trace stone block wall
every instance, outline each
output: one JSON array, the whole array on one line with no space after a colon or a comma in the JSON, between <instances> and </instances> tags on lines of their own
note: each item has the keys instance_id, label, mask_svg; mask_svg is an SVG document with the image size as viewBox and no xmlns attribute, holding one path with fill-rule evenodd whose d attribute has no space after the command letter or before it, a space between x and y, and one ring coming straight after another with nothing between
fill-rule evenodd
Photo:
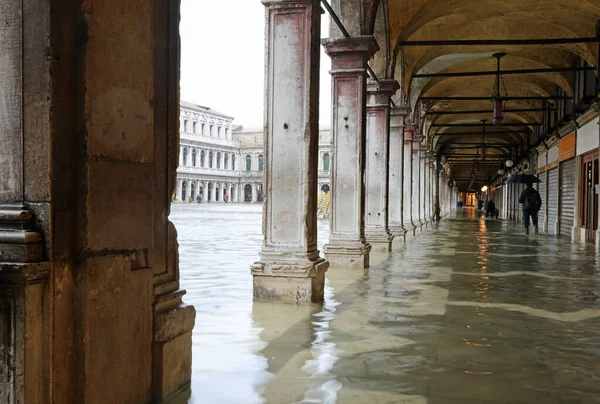
<instances>
[{"instance_id":1,"label":"stone block wall","mask_svg":"<svg viewBox=\"0 0 600 404\"><path fill-rule=\"evenodd\" d=\"M6 56L0 77L3 99L0 103L0 140L9 147L0 154L0 168L8 180L0 182L0 251L41 251L35 256L9 263L0 256L0 401L10 403L144 403L187 394L191 375L191 332L194 322L194 308L183 303L184 292L179 289L177 234L168 219L179 149L179 2L123 0L23 0L21 9L9 0L0 0L0 10L8 21L0 27L0 51ZM21 221L20 211L33 213L33 221Z\"/></svg>"}]
</instances>

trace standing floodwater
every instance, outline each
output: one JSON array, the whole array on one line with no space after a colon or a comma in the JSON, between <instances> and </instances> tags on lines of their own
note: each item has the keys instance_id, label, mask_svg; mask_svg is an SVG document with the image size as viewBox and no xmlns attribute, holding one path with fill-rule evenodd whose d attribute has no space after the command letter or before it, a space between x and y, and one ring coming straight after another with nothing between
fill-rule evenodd
<instances>
[{"instance_id":1,"label":"standing floodwater","mask_svg":"<svg viewBox=\"0 0 600 404\"><path fill-rule=\"evenodd\" d=\"M182 288L187 289L186 302L196 306L197 316L193 337L192 402L212 404L291 403L363 404L372 402L393 403L526 403L599 402L600 392L600 268L594 249L555 237L524 235L520 226L493 219L484 220L472 209L465 209L401 245L395 245L393 254L373 255L370 269L332 268L327 273L325 305L307 305L253 301L250 266L258 257L262 242L261 227L262 206L229 204L174 204L171 217L179 233ZM325 240L328 221L319 222L320 246Z\"/></svg>"}]
</instances>

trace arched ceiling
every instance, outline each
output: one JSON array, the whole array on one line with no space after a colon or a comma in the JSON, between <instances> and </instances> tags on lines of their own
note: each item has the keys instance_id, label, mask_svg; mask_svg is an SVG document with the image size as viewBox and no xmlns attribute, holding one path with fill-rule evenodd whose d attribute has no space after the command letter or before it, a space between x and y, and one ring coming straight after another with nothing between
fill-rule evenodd
<instances>
[{"instance_id":1,"label":"arched ceiling","mask_svg":"<svg viewBox=\"0 0 600 404\"><path fill-rule=\"evenodd\" d=\"M505 107L516 112L507 112L502 126L496 127L490 125L492 105L489 99L477 100L429 100L423 101L422 97L491 97L495 76L491 75L447 77L414 77L421 74L495 71L497 62L492 55L497 52L507 53L501 62L501 70L571 68L579 58L596 67L598 56L598 43L557 44L553 45L470 45L402 46L403 41L470 40L510 40L556 38L596 37L596 23L600 18L600 0L545 0L541 2L526 0L381 0L371 27L381 47L384 38L389 48L375 56L372 65L378 74L396 78L403 86L414 114L412 121L425 119L423 127L431 148L444 157L454 176L458 179L470 177L477 159L477 182L482 182L501 167L502 162L513 151L529 144L535 126L526 124L543 121L542 100L509 100ZM575 72L567 71L503 75L504 83L509 97L555 96L559 88L569 96L573 94L572 84ZM481 160L482 124L483 119L489 120L485 138L485 160ZM487 111L478 113L466 113L466 111ZM376 3L369 0L369 7Z\"/></svg>"}]
</instances>

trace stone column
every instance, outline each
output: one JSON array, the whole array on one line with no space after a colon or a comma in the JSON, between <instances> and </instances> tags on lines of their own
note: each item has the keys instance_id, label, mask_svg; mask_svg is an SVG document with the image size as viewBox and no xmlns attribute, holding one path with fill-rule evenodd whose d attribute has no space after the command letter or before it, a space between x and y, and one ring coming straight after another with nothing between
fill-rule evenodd
<instances>
[{"instance_id":1,"label":"stone column","mask_svg":"<svg viewBox=\"0 0 600 404\"><path fill-rule=\"evenodd\" d=\"M322 301L324 294L324 281L328 263L321 257L317 248L317 219L316 212L318 168L319 114L320 5L317 0L263 0L267 17L267 55L265 113L265 155L263 192L268 193L265 202L263 220L263 245L259 261L251 267L254 278L254 297L260 299L283 299L299 302Z\"/></svg>"},{"instance_id":2,"label":"stone column","mask_svg":"<svg viewBox=\"0 0 600 404\"><path fill-rule=\"evenodd\" d=\"M252 201L250 202L254 203L257 202L257 185L256 183L252 183Z\"/></svg>"},{"instance_id":3,"label":"stone column","mask_svg":"<svg viewBox=\"0 0 600 404\"><path fill-rule=\"evenodd\" d=\"M323 40L325 50L332 60L332 136L333 140L332 151L333 157L331 167L332 191L330 226L330 242L325 248L325 255L332 265L341 266L368 267L371 247L366 241L364 217L365 211L365 190L364 186L366 127L366 94L367 62L379 48L373 36L362 36L349 38L332 38Z\"/></svg>"},{"instance_id":4,"label":"stone column","mask_svg":"<svg viewBox=\"0 0 600 404\"><path fill-rule=\"evenodd\" d=\"M422 230L421 203L420 204L421 196L421 160L420 143L422 136L415 132L412 137L412 151L413 159L412 163L413 170L412 193L413 224L417 227L418 230Z\"/></svg>"},{"instance_id":5,"label":"stone column","mask_svg":"<svg viewBox=\"0 0 600 404\"><path fill-rule=\"evenodd\" d=\"M399 107L391 109L390 126L389 183L389 208L388 212L389 218L389 227L396 240L405 240L406 230L404 226L404 154L405 154L404 147L405 118L408 112L408 107Z\"/></svg>"},{"instance_id":6,"label":"stone column","mask_svg":"<svg viewBox=\"0 0 600 404\"><path fill-rule=\"evenodd\" d=\"M214 182L213 181L213 185L210 191L210 201L214 203L215 201L216 203L216 187L218 185Z\"/></svg>"},{"instance_id":7,"label":"stone column","mask_svg":"<svg viewBox=\"0 0 600 404\"><path fill-rule=\"evenodd\" d=\"M176 196L179 201L181 201L182 184L182 180L178 179L177 182L175 193Z\"/></svg>"},{"instance_id":8,"label":"stone column","mask_svg":"<svg viewBox=\"0 0 600 404\"><path fill-rule=\"evenodd\" d=\"M414 237L416 228L415 223L415 219L413 213L413 137L415 129L414 125L409 124L405 126L404 139L404 172L403 201L404 209L403 220L403 225L409 234L410 232Z\"/></svg>"},{"instance_id":9,"label":"stone column","mask_svg":"<svg viewBox=\"0 0 600 404\"><path fill-rule=\"evenodd\" d=\"M396 80L382 80L378 82L369 80L367 90L367 98L366 151L365 184L366 192L365 231L366 241L371 244L372 248L378 251L387 252L391 251L393 236L389 229L388 217L389 195L389 159L390 97L400 88Z\"/></svg>"}]
</instances>

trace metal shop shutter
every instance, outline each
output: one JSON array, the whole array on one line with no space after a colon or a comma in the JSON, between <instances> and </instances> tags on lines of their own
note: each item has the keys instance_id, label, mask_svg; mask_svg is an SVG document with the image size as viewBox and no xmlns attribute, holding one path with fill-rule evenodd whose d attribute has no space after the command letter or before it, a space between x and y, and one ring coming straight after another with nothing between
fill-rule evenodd
<instances>
[{"instance_id":1,"label":"metal shop shutter","mask_svg":"<svg viewBox=\"0 0 600 404\"><path fill-rule=\"evenodd\" d=\"M574 224L574 217L576 194L576 163L575 159L571 159L560 164L560 220L560 233L564 235L570 235L572 227Z\"/></svg>"},{"instance_id":2,"label":"metal shop shutter","mask_svg":"<svg viewBox=\"0 0 600 404\"><path fill-rule=\"evenodd\" d=\"M539 177L542 182L537 184L537 188L542 200L542 206L539 212L538 217L538 226L540 230L543 230L543 224L545 219L546 205L545 195L546 189L546 173L541 173Z\"/></svg>"},{"instance_id":3,"label":"metal shop shutter","mask_svg":"<svg viewBox=\"0 0 600 404\"><path fill-rule=\"evenodd\" d=\"M559 172L557 167L549 171L548 188L548 234L557 234L556 224L558 219L558 205L559 183Z\"/></svg>"}]
</instances>

